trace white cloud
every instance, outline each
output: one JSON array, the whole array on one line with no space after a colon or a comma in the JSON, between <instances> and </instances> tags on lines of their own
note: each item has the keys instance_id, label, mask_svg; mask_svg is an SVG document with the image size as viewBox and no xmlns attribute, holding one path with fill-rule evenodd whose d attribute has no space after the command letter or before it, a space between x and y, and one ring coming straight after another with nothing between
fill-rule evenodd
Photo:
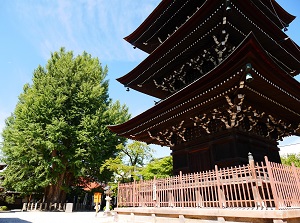
<instances>
[{"instance_id":1,"label":"white cloud","mask_svg":"<svg viewBox=\"0 0 300 223\"><path fill-rule=\"evenodd\" d=\"M295 136L291 136L291 137L286 138L281 142L279 144L280 151L280 155L290 154L292 153L296 153L296 154L300 153L300 137Z\"/></svg>"},{"instance_id":2,"label":"white cloud","mask_svg":"<svg viewBox=\"0 0 300 223\"><path fill-rule=\"evenodd\" d=\"M85 1L79 0L75 1L71 0L66 0L62 1L31 1L31 3L19 1L18 9L20 18L27 26L26 32L27 38L31 41L33 46L37 46L45 59L48 59L50 52L57 51L62 45L68 50L73 50L76 55L84 50L94 55L107 60L139 61L146 56L137 50L133 50L129 43L127 43L122 39L136 29L159 2L158 0L153 0L148 2L144 2L132 0L121 1L117 0L101 0L97 1L91 0Z\"/></svg>"}]
</instances>

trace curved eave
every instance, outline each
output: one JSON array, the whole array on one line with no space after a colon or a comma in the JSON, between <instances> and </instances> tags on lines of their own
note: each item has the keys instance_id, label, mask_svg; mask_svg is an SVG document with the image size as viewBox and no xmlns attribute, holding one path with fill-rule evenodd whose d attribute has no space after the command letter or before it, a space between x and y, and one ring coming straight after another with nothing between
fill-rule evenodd
<instances>
[{"instance_id":1,"label":"curved eave","mask_svg":"<svg viewBox=\"0 0 300 223\"><path fill-rule=\"evenodd\" d=\"M148 47L142 44L137 45L134 43L136 39L138 39L141 34L145 32L150 25L157 19L168 6L171 2L173 0L162 0L159 4L152 12L137 29L131 33L131 34L123 39L135 46L144 51L149 53L149 51Z\"/></svg>"},{"instance_id":2,"label":"curved eave","mask_svg":"<svg viewBox=\"0 0 300 223\"><path fill-rule=\"evenodd\" d=\"M268 69L272 69L272 72L268 72L270 79L280 86L287 92L292 95L300 96L300 84L296 80L281 69L266 53L253 34L251 32L233 53L217 67L208 73L203 77L192 83L150 109L122 124L114 126L109 126L109 129L119 135L135 140L144 141L148 143L155 143L151 138L147 138L146 133L147 133L146 129L157 124L163 120L166 120L173 115L175 111L179 113L184 108L175 109L170 112L166 112L169 110L183 104L185 108L189 106L193 106L189 99L193 98L194 96L215 86L225 80L247 63L250 62L254 64L258 67L264 67L267 62L268 66ZM270 97L278 97L278 95L273 95L263 88L259 88L255 90L265 93ZM279 96L280 103L286 104L284 93ZM134 135L142 130L144 128L144 134L138 135ZM211 92L208 96L213 97L217 90ZM229 86L225 86L219 91L226 91ZM300 106L298 106L296 110L300 113ZM172 119L167 123L172 123ZM239 82L240 78L238 78L237 83ZM159 128L158 124L155 128ZM288 103L286 106L290 106Z\"/></svg>"},{"instance_id":3,"label":"curved eave","mask_svg":"<svg viewBox=\"0 0 300 223\"><path fill-rule=\"evenodd\" d=\"M239 9L248 16L252 20L262 28L268 33L270 33L271 36L276 37L279 35L278 39L279 38L283 39L283 38L287 37L282 30L283 28L281 24L278 24L275 20L274 22L274 17L269 17L270 15L265 14L265 10L263 11L255 4L251 4L250 5L248 1L239 1L239 3L234 4L233 2L232 4ZM229 13L229 17L230 19L230 15Z\"/></svg>"},{"instance_id":4,"label":"curved eave","mask_svg":"<svg viewBox=\"0 0 300 223\"><path fill-rule=\"evenodd\" d=\"M274 0L272 0L274 7L277 13L281 19L284 23L289 24L296 18L294 15L292 15L289 13L284 9Z\"/></svg>"},{"instance_id":5,"label":"curved eave","mask_svg":"<svg viewBox=\"0 0 300 223\"><path fill-rule=\"evenodd\" d=\"M260 7L265 13L270 15L270 13L271 13L275 23L278 24L279 27L283 28L289 25L296 17L293 15L292 15L289 13L283 8L274 0L270 1L271 0L266 1L256 0L250 0L252 1L257 5L263 6L264 7ZM274 10L275 8L275 12Z\"/></svg>"},{"instance_id":6,"label":"curved eave","mask_svg":"<svg viewBox=\"0 0 300 223\"><path fill-rule=\"evenodd\" d=\"M202 8L203 4L207 4L211 5L213 4L218 5L221 3L217 0L196 0L180 1L172 0L174 1L169 1L165 4L166 0L163 0L157 7L148 17L133 33L126 37L124 39L130 43L135 47L133 48L138 48L150 54L155 50L171 35L191 17L194 12L201 8ZM202 16L208 17L209 13L203 10L202 11Z\"/></svg>"},{"instance_id":7,"label":"curved eave","mask_svg":"<svg viewBox=\"0 0 300 223\"><path fill-rule=\"evenodd\" d=\"M292 76L296 76L300 71L300 50L299 46L288 37L270 18L266 19L264 14L254 5L247 4L247 1L241 1L238 6L234 4L235 11L241 11L246 13L233 13L229 14L228 20L234 24L242 31L247 33L253 31L264 47L265 51L266 50L274 56L280 61L286 64L289 68L293 68ZM247 21L248 17L251 22L245 26L245 18Z\"/></svg>"}]
</instances>

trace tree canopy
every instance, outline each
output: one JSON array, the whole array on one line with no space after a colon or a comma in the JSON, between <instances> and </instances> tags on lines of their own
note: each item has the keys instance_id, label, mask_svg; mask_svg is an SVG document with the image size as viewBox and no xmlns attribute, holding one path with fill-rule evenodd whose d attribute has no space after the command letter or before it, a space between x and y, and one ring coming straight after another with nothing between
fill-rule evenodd
<instances>
[{"instance_id":1,"label":"tree canopy","mask_svg":"<svg viewBox=\"0 0 300 223\"><path fill-rule=\"evenodd\" d=\"M126 182L131 181L135 178L138 178L139 172L144 165L153 159L152 153L153 155L154 150L150 148L147 144L138 141L134 141L125 146L121 144L117 146L119 152L117 157L107 159L101 167L100 172L107 170L112 171L114 175L111 180L116 181Z\"/></svg>"},{"instance_id":2,"label":"tree canopy","mask_svg":"<svg viewBox=\"0 0 300 223\"><path fill-rule=\"evenodd\" d=\"M154 177L159 178L165 178L173 175L173 161L172 156L168 156L166 157L155 159L150 162L144 167L141 170L139 174L142 176L144 180L147 180L154 179Z\"/></svg>"},{"instance_id":3,"label":"tree canopy","mask_svg":"<svg viewBox=\"0 0 300 223\"><path fill-rule=\"evenodd\" d=\"M281 158L282 164L291 166L293 162L296 167L300 167L300 154L290 153L292 154L288 154L281 156Z\"/></svg>"},{"instance_id":4,"label":"tree canopy","mask_svg":"<svg viewBox=\"0 0 300 223\"><path fill-rule=\"evenodd\" d=\"M173 175L173 161L172 156L169 156L161 158L153 158L153 154L154 150L144 143L135 141L125 146L120 144L117 148L120 151L117 157L107 159L104 163L100 169L100 171L108 170L114 172L111 180L115 182L110 184L115 188L117 186L113 184L119 182L123 183L141 179L145 180L149 180L155 178L164 178Z\"/></svg>"},{"instance_id":5,"label":"tree canopy","mask_svg":"<svg viewBox=\"0 0 300 223\"><path fill-rule=\"evenodd\" d=\"M123 123L130 118L127 107L111 100L108 93L107 67L102 67L98 59L85 52L75 57L72 51L67 52L62 47L60 51L52 53L45 67L39 66L33 72L32 84L26 84L20 96L14 112L6 121L6 125L2 134L3 138L3 149L4 161L8 166L4 173L5 175L4 186L20 192L30 193L41 189L45 190L47 202L63 202L70 186L76 183L78 179L89 178L93 180L104 180L100 174L99 169L103 162L109 158L117 155L116 145L124 143L125 139L117 136L108 130L106 126Z\"/></svg>"}]
</instances>

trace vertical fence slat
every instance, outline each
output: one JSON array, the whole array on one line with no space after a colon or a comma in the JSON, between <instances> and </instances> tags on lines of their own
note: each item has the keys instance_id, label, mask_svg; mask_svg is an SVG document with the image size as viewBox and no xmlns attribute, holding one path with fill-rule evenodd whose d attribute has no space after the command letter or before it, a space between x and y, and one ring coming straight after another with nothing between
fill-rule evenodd
<instances>
[{"instance_id":1,"label":"vertical fence slat","mask_svg":"<svg viewBox=\"0 0 300 223\"><path fill-rule=\"evenodd\" d=\"M216 164L215 167L216 179L217 183L218 197L219 207L222 208L223 204L222 206L223 202L221 198L222 196L221 194L222 192L220 190L221 185L220 181L218 168Z\"/></svg>"},{"instance_id":2,"label":"vertical fence slat","mask_svg":"<svg viewBox=\"0 0 300 223\"><path fill-rule=\"evenodd\" d=\"M272 171L274 173L273 178L274 176L274 183L276 190L278 198L278 209L281 208L285 207L283 199L283 196L282 196L284 192L283 193L282 182L282 174L279 169L277 165L275 163L271 163L269 164L273 166Z\"/></svg>"},{"instance_id":3,"label":"vertical fence slat","mask_svg":"<svg viewBox=\"0 0 300 223\"><path fill-rule=\"evenodd\" d=\"M279 210L278 197L278 195L276 189L274 178L271 166L270 167L270 162L268 160L267 156L265 156L265 161L267 169L267 171L269 175L270 183L273 196L275 207L276 210Z\"/></svg>"},{"instance_id":4,"label":"vertical fence slat","mask_svg":"<svg viewBox=\"0 0 300 223\"><path fill-rule=\"evenodd\" d=\"M117 195L118 193L117 204L118 209L119 207L120 203L119 205L120 199L119 201L120 197L119 198L120 190L120 182L118 182L118 187L117 192L118 190Z\"/></svg>"},{"instance_id":5,"label":"vertical fence slat","mask_svg":"<svg viewBox=\"0 0 300 223\"><path fill-rule=\"evenodd\" d=\"M294 203L298 205L296 206L299 206L300 194L300 183L299 178L297 173L297 169L294 164L293 162L292 165L292 169L296 182L296 186L295 184L296 190L295 188L296 192L294 193L298 196L294 197L293 203L294 202L296 202Z\"/></svg>"}]
</instances>

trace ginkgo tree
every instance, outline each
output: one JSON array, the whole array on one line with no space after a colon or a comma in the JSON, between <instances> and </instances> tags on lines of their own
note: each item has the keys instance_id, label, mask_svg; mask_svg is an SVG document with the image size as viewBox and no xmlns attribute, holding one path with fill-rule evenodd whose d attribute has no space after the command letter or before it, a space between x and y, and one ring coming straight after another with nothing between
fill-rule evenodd
<instances>
[{"instance_id":1,"label":"ginkgo tree","mask_svg":"<svg viewBox=\"0 0 300 223\"><path fill-rule=\"evenodd\" d=\"M98 59L85 52L75 57L72 52L62 48L57 52L52 53L45 67L39 66L34 70L31 84L26 84L20 96L13 114L6 120L6 124L2 134L3 138L3 145L2 150L4 158L3 160L8 166L4 172L4 179L3 186L9 189L28 194L41 190L44 191L46 202L64 202L70 187L79 184L81 179L99 180L103 181L110 176L100 175L99 169L105 160L116 156L118 152L116 146L124 143L125 139L117 136L108 130L107 126L125 122L130 118L127 107L111 100L108 93L107 67L102 67Z\"/></svg>"}]
</instances>

